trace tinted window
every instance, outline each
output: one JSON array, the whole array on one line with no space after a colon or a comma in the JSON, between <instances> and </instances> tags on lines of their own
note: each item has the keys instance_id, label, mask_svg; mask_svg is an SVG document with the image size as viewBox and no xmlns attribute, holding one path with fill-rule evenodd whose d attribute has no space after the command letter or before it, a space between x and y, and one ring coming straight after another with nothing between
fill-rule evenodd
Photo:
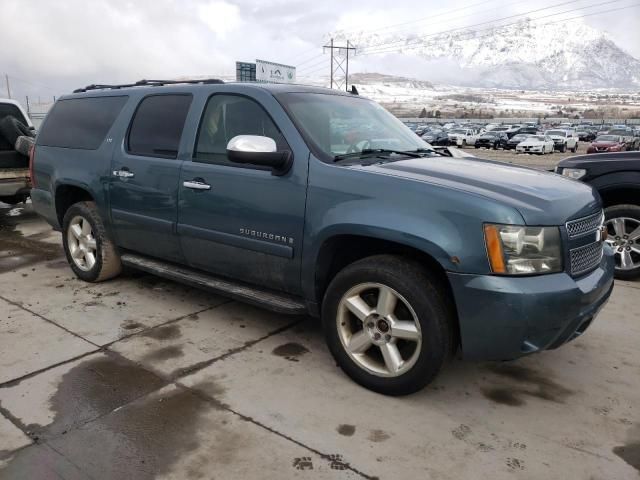
<instances>
[{"instance_id":1,"label":"tinted window","mask_svg":"<svg viewBox=\"0 0 640 480\"><path fill-rule=\"evenodd\" d=\"M272 138L276 143L278 150L285 150L289 148L282 134L264 109L255 101L245 97L233 95L214 95L208 101L199 127L197 143L194 156L194 161L238 166L242 166L231 162L227 159L226 148L229 140L238 135L257 135Z\"/></svg>"},{"instance_id":2,"label":"tinted window","mask_svg":"<svg viewBox=\"0 0 640 480\"><path fill-rule=\"evenodd\" d=\"M67 99L58 101L49 113L37 138L37 144L55 147L86 149L96 149L101 145L117 116L128 99L125 95L115 97L102 97Z\"/></svg>"},{"instance_id":3,"label":"tinted window","mask_svg":"<svg viewBox=\"0 0 640 480\"><path fill-rule=\"evenodd\" d=\"M128 137L127 148L128 152L135 155L139 155L168 158L176 158L178 153L179 145L185 121L192 99L192 95L155 95L144 98L139 105L132 121Z\"/></svg>"}]
</instances>

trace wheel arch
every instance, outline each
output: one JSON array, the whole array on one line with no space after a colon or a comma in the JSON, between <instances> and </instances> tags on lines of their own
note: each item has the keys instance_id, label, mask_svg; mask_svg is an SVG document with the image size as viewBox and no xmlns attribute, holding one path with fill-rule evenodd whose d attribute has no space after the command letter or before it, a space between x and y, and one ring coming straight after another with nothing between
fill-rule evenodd
<instances>
[{"instance_id":1,"label":"wheel arch","mask_svg":"<svg viewBox=\"0 0 640 480\"><path fill-rule=\"evenodd\" d=\"M438 260L434 245L431 251L415 247L399 241L381 236L373 236L361 234L353 234L339 233L325 239L318 250L314 264L314 289L315 303L318 307L313 315L321 315L320 307L322 300L331 281L337 273L350 264L358 260L380 254L389 254L398 255L412 259L422 265L432 273L440 283L450 302L455 320L453 327L456 345L459 345L459 325L452 288L447 276L445 267Z\"/></svg>"},{"instance_id":2,"label":"wheel arch","mask_svg":"<svg viewBox=\"0 0 640 480\"><path fill-rule=\"evenodd\" d=\"M69 207L74 204L81 201L94 201L95 199L86 186L68 183L56 186L54 199L56 215L60 226L62 226L64 216Z\"/></svg>"},{"instance_id":3,"label":"wheel arch","mask_svg":"<svg viewBox=\"0 0 640 480\"><path fill-rule=\"evenodd\" d=\"M597 190L600 195L605 208L621 204L630 204L640 206L640 174L635 172L626 172L598 178L592 184ZM637 183L629 183L629 174L636 176L638 181ZM623 180L619 182L615 180ZM621 177L624 176L624 181Z\"/></svg>"}]
</instances>

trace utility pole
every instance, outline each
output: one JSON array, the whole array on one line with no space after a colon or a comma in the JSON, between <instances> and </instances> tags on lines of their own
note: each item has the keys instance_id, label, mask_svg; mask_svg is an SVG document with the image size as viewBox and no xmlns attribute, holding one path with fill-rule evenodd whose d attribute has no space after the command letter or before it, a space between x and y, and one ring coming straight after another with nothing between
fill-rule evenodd
<instances>
[{"instance_id":1,"label":"utility pole","mask_svg":"<svg viewBox=\"0 0 640 480\"><path fill-rule=\"evenodd\" d=\"M324 50L329 49L331 54L331 80L330 88L343 89L348 90L349 54L350 50L355 54L356 49L347 39L346 46L336 46L334 43L334 39L332 38L329 44L323 47Z\"/></svg>"},{"instance_id":2,"label":"utility pole","mask_svg":"<svg viewBox=\"0 0 640 480\"><path fill-rule=\"evenodd\" d=\"M5 74L5 80L6 84L7 96L10 100L11 99L11 95L9 78L7 74Z\"/></svg>"}]
</instances>

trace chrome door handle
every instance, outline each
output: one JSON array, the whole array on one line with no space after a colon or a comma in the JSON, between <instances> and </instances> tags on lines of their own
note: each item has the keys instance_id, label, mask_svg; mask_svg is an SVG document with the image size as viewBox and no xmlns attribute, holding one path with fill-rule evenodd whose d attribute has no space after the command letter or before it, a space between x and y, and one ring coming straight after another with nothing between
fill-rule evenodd
<instances>
[{"instance_id":1,"label":"chrome door handle","mask_svg":"<svg viewBox=\"0 0 640 480\"><path fill-rule=\"evenodd\" d=\"M120 169L122 170L114 170L113 173L114 176L122 178L131 178L135 176L136 175L132 172L128 170Z\"/></svg>"},{"instance_id":2,"label":"chrome door handle","mask_svg":"<svg viewBox=\"0 0 640 480\"><path fill-rule=\"evenodd\" d=\"M201 181L193 180L191 181L184 181L183 184L184 187L196 190L210 190L212 186Z\"/></svg>"}]
</instances>

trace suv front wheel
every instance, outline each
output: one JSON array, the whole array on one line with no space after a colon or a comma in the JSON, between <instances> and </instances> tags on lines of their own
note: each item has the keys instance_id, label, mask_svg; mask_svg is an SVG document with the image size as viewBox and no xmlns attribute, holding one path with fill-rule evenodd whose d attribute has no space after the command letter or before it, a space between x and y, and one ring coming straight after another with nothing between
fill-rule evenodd
<instances>
[{"instance_id":1,"label":"suv front wheel","mask_svg":"<svg viewBox=\"0 0 640 480\"><path fill-rule=\"evenodd\" d=\"M63 221L63 246L68 261L76 276L87 282L100 282L116 276L121 272L120 258L113 243L109 238L94 202L86 201L73 204L65 213Z\"/></svg>"},{"instance_id":2,"label":"suv front wheel","mask_svg":"<svg viewBox=\"0 0 640 480\"><path fill-rule=\"evenodd\" d=\"M369 389L386 395L404 395L418 391L434 379L452 350L452 313L447 307L446 296L438 280L418 264L402 257L389 255L379 255L355 262L338 273L329 286L323 302L322 315L324 328L329 349L343 371L356 382Z\"/></svg>"}]
</instances>

